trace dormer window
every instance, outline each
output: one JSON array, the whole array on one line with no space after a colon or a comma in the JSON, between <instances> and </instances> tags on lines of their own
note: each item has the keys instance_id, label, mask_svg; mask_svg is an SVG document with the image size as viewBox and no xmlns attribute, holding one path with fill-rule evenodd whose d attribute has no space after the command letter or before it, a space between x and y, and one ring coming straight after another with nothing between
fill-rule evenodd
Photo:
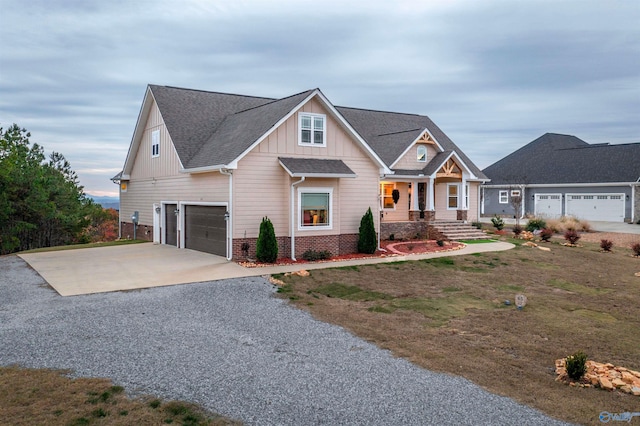
<instances>
[{"instance_id":1,"label":"dormer window","mask_svg":"<svg viewBox=\"0 0 640 426\"><path fill-rule=\"evenodd\" d=\"M309 113L299 113L299 145L310 146L326 146L326 119L325 115Z\"/></svg>"},{"instance_id":2,"label":"dormer window","mask_svg":"<svg viewBox=\"0 0 640 426\"><path fill-rule=\"evenodd\" d=\"M426 146L422 145L419 145L417 149L417 161L420 162L426 162L427 160L427 151Z\"/></svg>"},{"instance_id":3,"label":"dormer window","mask_svg":"<svg viewBox=\"0 0 640 426\"><path fill-rule=\"evenodd\" d=\"M160 131L158 130L153 130L151 134L151 144L152 158L161 156L160 155L160 150L159 152L160 144Z\"/></svg>"}]
</instances>

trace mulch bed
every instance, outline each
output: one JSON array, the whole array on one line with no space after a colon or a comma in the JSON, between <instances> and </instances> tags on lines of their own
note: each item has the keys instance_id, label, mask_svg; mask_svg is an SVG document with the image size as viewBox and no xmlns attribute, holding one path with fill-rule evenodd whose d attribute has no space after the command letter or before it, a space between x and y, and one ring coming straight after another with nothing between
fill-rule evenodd
<instances>
[{"instance_id":1,"label":"mulch bed","mask_svg":"<svg viewBox=\"0 0 640 426\"><path fill-rule=\"evenodd\" d=\"M435 240L418 240L414 241L381 241L380 245L383 250L378 250L372 254L357 253L334 256L326 260L310 261L299 258L295 261L290 258L278 258L275 263L266 263L255 261L238 261L239 265L250 268L288 265L318 263L336 262L357 259L366 259L373 258L390 257L406 255L458 250L466 246L465 244L453 242L445 242L444 246L439 246Z\"/></svg>"}]
</instances>

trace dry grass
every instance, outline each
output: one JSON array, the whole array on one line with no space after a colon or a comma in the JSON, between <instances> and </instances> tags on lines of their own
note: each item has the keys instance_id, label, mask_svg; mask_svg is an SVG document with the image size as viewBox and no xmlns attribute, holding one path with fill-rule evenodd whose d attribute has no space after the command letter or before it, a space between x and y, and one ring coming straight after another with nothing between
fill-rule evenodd
<instances>
[{"instance_id":1,"label":"dry grass","mask_svg":"<svg viewBox=\"0 0 640 426\"><path fill-rule=\"evenodd\" d=\"M640 399L623 393L570 387L555 381L554 360L582 350L592 359L640 370L640 278L633 275L640 270L640 259L632 258L630 249L619 249L611 253L601 253L597 243L574 248L548 243L551 252L520 246L510 251L417 261L311 271L310 277L283 277L286 283L282 295L320 319L341 325L359 336L429 369L463 376L493 392L508 396L563 420L585 424L600 424L598 416L601 411L617 412L638 411ZM528 305L521 311L503 303L508 299L513 303L516 293L524 293L528 298Z\"/></svg>"},{"instance_id":2,"label":"dry grass","mask_svg":"<svg viewBox=\"0 0 640 426\"><path fill-rule=\"evenodd\" d=\"M162 401L151 397L137 398L129 398L122 387L112 385L109 380L88 378L70 379L61 371L26 369L15 367L0 367L0 423L14 426L27 425L157 425L165 424L186 425L235 425L240 423L212 414L192 404L178 401Z\"/></svg>"},{"instance_id":3,"label":"dry grass","mask_svg":"<svg viewBox=\"0 0 640 426\"><path fill-rule=\"evenodd\" d=\"M562 234L567 231L571 231L590 232L592 228L589 222L585 220L580 220L574 217L568 216L563 216L559 219L546 219L547 227L553 230L554 232Z\"/></svg>"}]
</instances>

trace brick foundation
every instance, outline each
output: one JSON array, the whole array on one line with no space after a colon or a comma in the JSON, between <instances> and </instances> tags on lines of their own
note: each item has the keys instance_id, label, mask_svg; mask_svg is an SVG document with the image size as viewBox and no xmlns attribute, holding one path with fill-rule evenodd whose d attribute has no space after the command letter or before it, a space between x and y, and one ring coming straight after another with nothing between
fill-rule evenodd
<instances>
[{"instance_id":1,"label":"brick foundation","mask_svg":"<svg viewBox=\"0 0 640 426\"><path fill-rule=\"evenodd\" d=\"M328 251L333 255L356 253L357 249L358 234L345 234L341 235L309 236L295 236L295 250L296 258L302 258L302 254L307 250L322 251ZM233 240L233 260L255 259L257 238L241 238ZM278 257L290 257L291 252L290 237L276 237L278 244ZM242 250L243 243L248 243L248 252Z\"/></svg>"},{"instance_id":2,"label":"brick foundation","mask_svg":"<svg viewBox=\"0 0 640 426\"><path fill-rule=\"evenodd\" d=\"M153 241L153 226L149 225L142 225L138 224L136 230L136 239L138 240ZM129 222L120 222L121 230L121 239L134 239L134 227L133 223Z\"/></svg>"}]
</instances>

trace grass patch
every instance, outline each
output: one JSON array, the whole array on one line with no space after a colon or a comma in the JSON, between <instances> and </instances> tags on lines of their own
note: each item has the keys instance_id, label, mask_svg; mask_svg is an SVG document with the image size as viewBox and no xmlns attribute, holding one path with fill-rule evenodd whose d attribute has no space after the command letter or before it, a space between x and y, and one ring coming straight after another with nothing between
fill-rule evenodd
<instances>
[{"instance_id":1,"label":"grass patch","mask_svg":"<svg viewBox=\"0 0 640 426\"><path fill-rule=\"evenodd\" d=\"M122 386L114 386L108 379L82 378L71 379L67 376L68 372L44 369L26 369L15 366L0 367L0 423L10 425L83 425L106 424L157 425L164 424L221 426L222 425L239 425L240 423L220 416L188 402L174 401L164 401L151 397L128 398Z\"/></svg>"},{"instance_id":2,"label":"grass patch","mask_svg":"<svg viewBox=\"0 0 640 426\"><path fill-rule=\"evenodd\" d=\"M364 290L356 286L339 283L332 283L327 285L321 286L311 290L312 292L324 295L328 297L338 298L347 300L362 301L369 301L392 298L390 296L384 293Z\"/></svg>"},{"instance_id":3,"label":"grass patch","mask_svg":"<svg viewBox=\"0 0 640 426\"><path fill-rule=\"evenodd\" d=\"M472 240L459 240L459 242L469 245L472 244L480 244L497 242L499 240L491 239L474 239Z\"/></svg>"},{"instance_id":4,"label":"grass patch","mask_svg":"<svg viewBox=\"0 0 640 426\"><path fill-rule=\"evenodd\" d=\"M26 250L16 254L26 254L47 252L72 250L79 249L92 248L114 246L126 245L144 243L148 243L148 241L142 240L115 240L117 241L104 242L81 244L77 244L61 246L49 247L37 248L39 249Z\"/></svg>"},{"instance_id":5,"label":"grass patch","mask_svg":"<svg viewBox=\"0 0 640 426\"><path fill-rule=\"evenodd\" d=\"M552 279L548 282L550 286L570 292L584 294L582 295L596 296L608 293L611 291L610 289L589 287L569 281L562 279Z\"/></svg>"},{"instance_id":6,"label":"grass patch","mask_svg":"<svg viewBox=\"0 0 640 426\"><path fill-rule=\"evenodd\" d=\"M552 244L552 253L523 246L501 252L397 262L393 264L361 265L358 271L343 269L317 269L311 277L286 276L285 282L293 283L293 293L301 296L295 305L310 312L318 319L340 325L353 333L425 368L464 377L497 394L507 396L570 423L600 425L597 407L620 413L629 411L635 400L618 392L605 392L598 389L577 389L554 382L554 361L582 350L593 360L611 363L640 371L640 318L636 312L640 302L640 286L635 275L639 266L629 249L620 249L606 255L599 252L597 245L573 248ZM512 298L519 293L526 295L528 302L523 310L517 310ZM324 297L314 290L336 283L344 283L328 292L335 297ZM367 294L381 294L380 299L370 298ZM511 305L504 305L504 299L510 299Z\"/></svg>"},{"instance_id":7,"label":"grass patch","mask_svg":"<svg viewBox=\"0 0 640 426\"><path fill-rule=\"evenodd\" d=\"M438 267L451 267L455 266L455 262L453 258L449 257L438 257L440 258L436 258L424 259L418 261L425 264L427 264L432 265Z\"/></svg>"}]
</instances>

